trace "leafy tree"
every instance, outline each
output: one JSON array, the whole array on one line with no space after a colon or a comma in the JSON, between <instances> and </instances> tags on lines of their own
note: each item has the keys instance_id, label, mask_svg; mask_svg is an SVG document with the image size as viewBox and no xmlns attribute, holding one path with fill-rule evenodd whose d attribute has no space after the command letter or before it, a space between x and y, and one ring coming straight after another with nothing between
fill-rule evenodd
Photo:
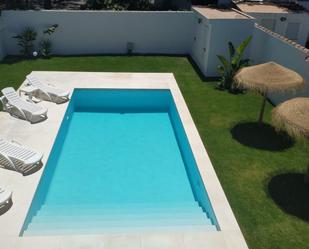
<instances>
[{"instance_id":1,"label":"leafy tree","mask_svg":"<svg viewBox=\"0 0 309 249\"><path fill-rule=\"evenodd\" d=\"M217 0L192 0L191 3L192 1L192 5L215 5L217 4Z\"/></svg>"},{"instance_id":2,"label":"leafy tree","mask_svg":"<svg viewBox=\"0 0 309 249\"><path fill-rule=\"evenodd\" d=\"M86 6L86 8L95 9L103 9L122 10L147 10L151 8L151 5L148 0L88 0Z\"/></svg>"},{"instance_id":3,"label":"leafy tree","mask_svg":"<svg viewBox=\"0 0 309 249\"><path fill-rule=\"evenodd\" d=\"M7 9L27 9L28 6L29 8L29 1L27 0L28 1L20 0L6 0L5 3L6 10Z\"/></svg>"},{"instance_id":4,"label":"leafy tree","mask_svg":"<svg viewBox=\"0 0 309 249\"><path fill-rule=\"evenodd\" d=\"M51 9L52 7L52 5L51 0L44 0L44 8L47 9Z\"/></svg>"}]
</instances>

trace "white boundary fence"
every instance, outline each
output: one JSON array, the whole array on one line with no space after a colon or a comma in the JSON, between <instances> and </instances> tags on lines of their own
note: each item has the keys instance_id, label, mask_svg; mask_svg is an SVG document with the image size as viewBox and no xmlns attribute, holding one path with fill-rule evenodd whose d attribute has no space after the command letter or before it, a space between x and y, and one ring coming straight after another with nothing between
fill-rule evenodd
<instances>
[{"instance_id":1,"label":"white boundary fence","mask_svg":"<svg viewBox=\"0 0 309 249\"><path fill-rule=\"evenodd\" d=\"M5 26L4 26L2 18L0 18L0 60L2 60L6 55L7 54L6 51L4 43L5 35Z\"/></svg>"},{"instance_id":2,"label":"white boundary fence","mask_svg":"<svg viewBox=\"0 0 309 249\"><path fill-rule=\"evenodd\" d=\"M38 33L38 40L42 39L42 31L52 25L57 24L59 25L55 33L50 36L54 46L54 53L66 55L79 54L119 54L127 52L127 43L131 41L134 45L134 52L139 53L186 54L190 50L193 27L193 12L189 11L181 12L165 11L161 12L155 11L151 12L123 11L42 11L2 11L2 19L5 26L5 46L7 54L17 54L19 50L12 36L18 34L26 27L33 27Z\"/></svg>"},{"instance_id":3,"label":"white boundary fence","mask_svg":"<svg viewBox=\"0 0 309 249\"><path fill-rule=\"evenodd\" d=\"M309 96L309 51L285 38L258 25L254 25L254 18L234 20L230 19L209 19L193 11L152 11L148 12L142 11L73 11L60 10L44 11L2 11L0 19L0 60L6 55L16 55L20 50L13 36L18 34L26 27L33 27L38 33L38 41L44 38L42 31L54 24L59 25L55 33L49 37L53 43L53 53L60 55L103 54L127 54L127 43L133 43L133 53L156 54L190 54L206 76L218 76L216 69L218 64L217 54L227 55L228 51L227 45L230 40L236 45L250 35L254 37L245 55L250 58L254 64L270 61L275 61L300 73L306 80L306 90L286 95L278 94L269 96L275 104L296 96Z\"/></svg>"}]
</instances>

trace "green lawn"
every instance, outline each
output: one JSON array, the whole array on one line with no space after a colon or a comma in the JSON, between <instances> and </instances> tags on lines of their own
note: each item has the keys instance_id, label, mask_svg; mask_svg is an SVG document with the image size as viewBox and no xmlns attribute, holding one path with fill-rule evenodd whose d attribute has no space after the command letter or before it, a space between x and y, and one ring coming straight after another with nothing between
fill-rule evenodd
<instances>
[{"instance_id":1,"label":"green lawn","mask_svg":"<svg viewBox=\"0 0 309 249\"><path fill-rule=\"evenodd\" d=\"M209 80L203 80L186 57L142 56L131 57L121 56L99 56L95 57L55 57L51 59L41 59L26 61L20 61L10 57L0 64L0 80L1 88L8 86L18 87L25 78L26 74L34 70L89 71L116 72L170 72L174 73L201 136L223 187L250 248L255 249L300 249L309 248L309 189L302 185L302 176L298 174L304 171L309 160L309 145L302 143L293 143L284 135L277 135L271 126L257 127L254 123L257 119L261 101L260 97L249 93L236 95L220 91L215 89L216 82ZM265 120L269 124L272 106L267 104ZM275 197L291 215L284 211L276 204L271 196Z\"/></svg>"}]
</instances>

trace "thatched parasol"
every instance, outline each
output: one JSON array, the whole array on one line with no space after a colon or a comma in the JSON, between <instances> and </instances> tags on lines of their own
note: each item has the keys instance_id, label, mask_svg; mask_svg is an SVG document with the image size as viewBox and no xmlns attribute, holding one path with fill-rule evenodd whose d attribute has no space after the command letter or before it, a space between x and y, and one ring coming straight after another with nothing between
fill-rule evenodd
<instances>
[{"instance_id":1,"label":"thatched parasol","mask_svg":"<svg viewBox=\"0 0 309 249\"><path fill-rule=\"evenodd\" d=\"M277 106L272 112L272 121L275 127L280 130L285 130L290 136L298 138L303 138L301 137L309 138L309 98L304 98L298 97L300 98L295 98L287 101Z\"/></svg>"},{"instance_id":2,"label":"thatched parasol","mask_svg":"<svg viewBox=\"0 0 309 249\"><path fill-rule=\"evenodd\" d=\"M267 63L242 68L234 77L235 83L239 86L243 88L259 92L263 97L263 101L261 110L259 118L259 123L262 124L267 95L268 93L281 92L292 91L304 87L304 79L297 73L274 62L269 62Z\"/></svg>"},{"instance_id":3,"label":"thatched parasol","mask_svg":"<svg viewBox=\"0 0 309 249\"><path fill-rule=\"evenodd\" d=\"M300 98L295 98L287 101L277 106L272 112L272 122L278 130L284 130L291 136L297 138L305 138L309 139L309 98L305 98L299 97ZM307 173L305 176L305 181L309 183L309 165L308 167Z\"/></svg>"}]
</instances>

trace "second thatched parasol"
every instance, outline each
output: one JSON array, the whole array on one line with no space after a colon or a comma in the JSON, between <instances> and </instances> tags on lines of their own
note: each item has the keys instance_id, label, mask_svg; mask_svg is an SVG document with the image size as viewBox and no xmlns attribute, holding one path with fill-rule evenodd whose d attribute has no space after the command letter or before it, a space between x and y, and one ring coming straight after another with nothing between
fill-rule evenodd
<instances>
[{"instance_id":1,"label":"second thatched parasol","mask_svg":"<svg viewBox=\"0 0 309 249\"><path fill-rule=\"evenodd\" d=\"M299 74L294 71L280 65L274 62L270 62L266 63L242 68L235 76L234 80L237 85L245 89L252 90L260 93L263 97L262 107L260 112L259 121L260 125L263 121L263 118L267 95L269 93L280 92L284 92L296 90L304 87L304 80Z\"/></svg>"},{"instance_id":2,"label":"second thatched parasol","mask_svg":"<svg viewBox=\"0 0 309 249\"><path fill-rule=\"evenodd\" d=\"M305 138L309 139L309 98L305 98L299 97L300 98L295 98L287 101L277 106L272 112L272 122L275 127L279 130L283 130L287 132L291 136L297 138ZM309 182L309 165L305 177L305 182Z\"/></svg>"},{"instance_id":3,"label":"second thatched parasol","mask_svg":"<svg viewBox=\"0 0 309 249\"><path fill-rule=\"evenodd\" d=\"M272 121L275 127L280 130L285 130L290 136L298 138L302 138L304 137L309 139L309 98L305 98L299 97L300 98L295 98L282 103L275 108L272 112Z\"/></svg>"}]
</instances>

